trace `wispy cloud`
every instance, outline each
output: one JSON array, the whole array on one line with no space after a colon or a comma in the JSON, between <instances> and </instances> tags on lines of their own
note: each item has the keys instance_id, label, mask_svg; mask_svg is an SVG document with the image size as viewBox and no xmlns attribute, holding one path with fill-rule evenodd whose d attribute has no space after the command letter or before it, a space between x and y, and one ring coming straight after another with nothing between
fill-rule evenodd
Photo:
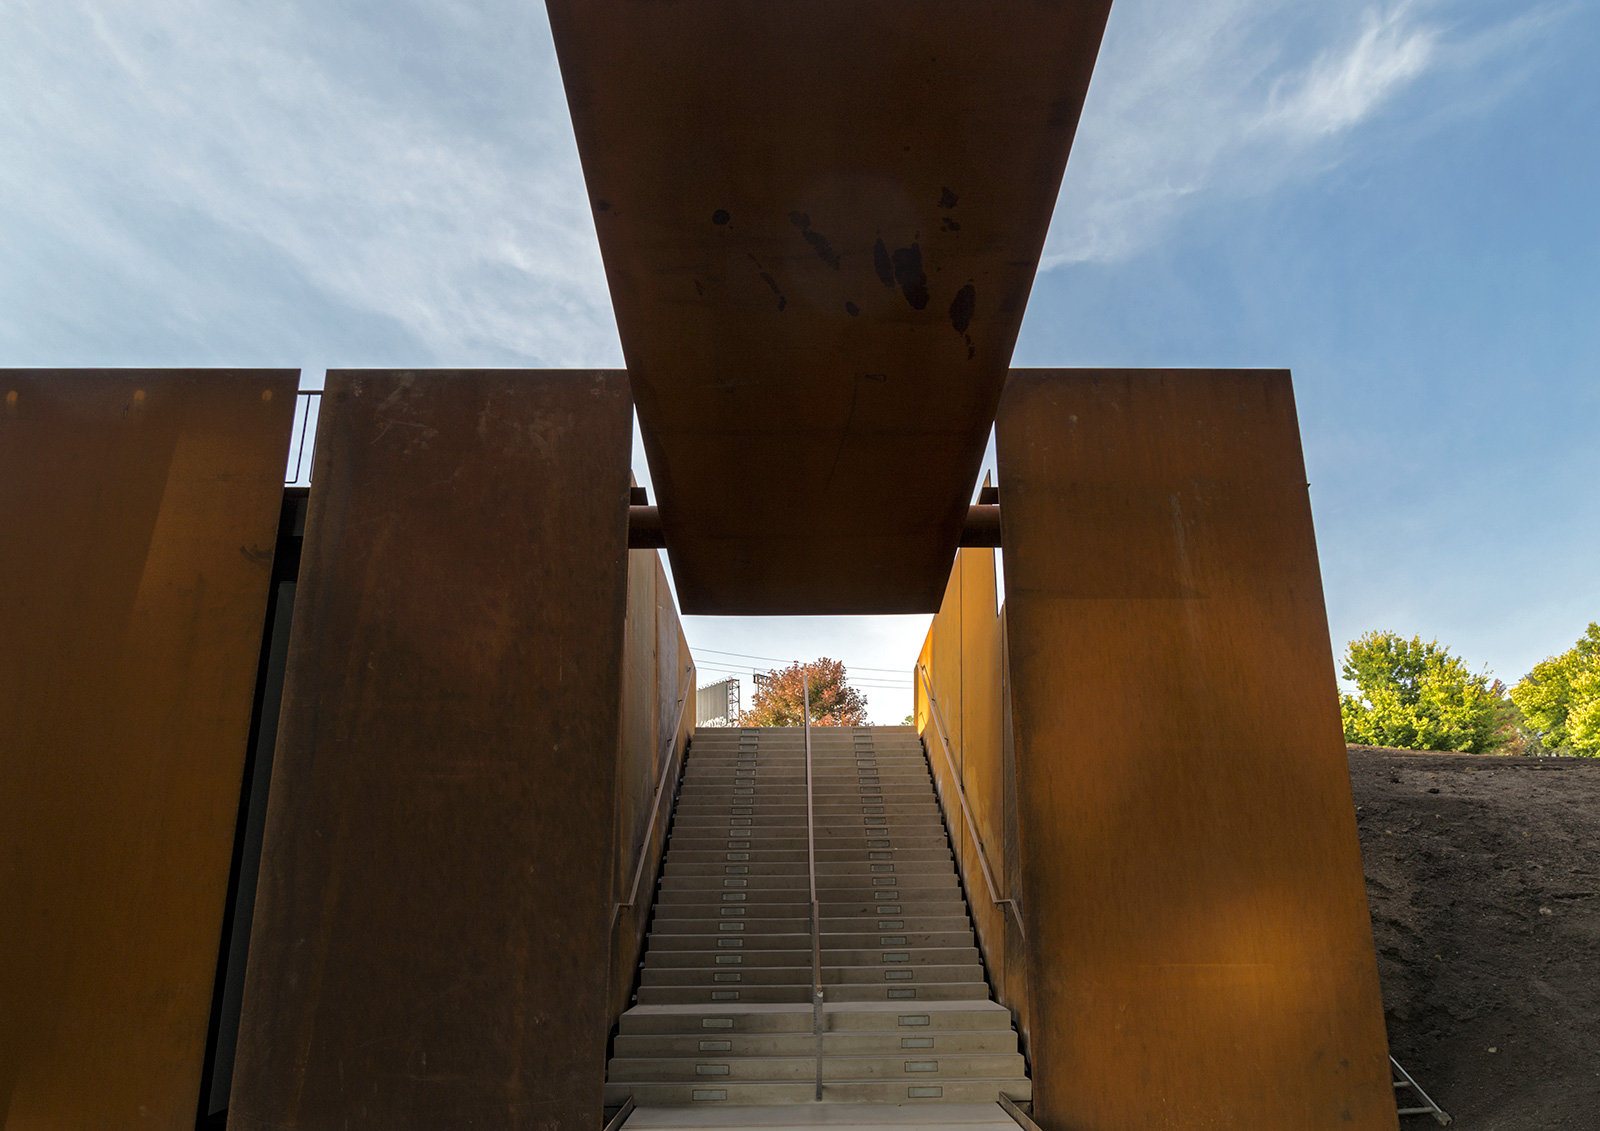
<instances>
[{"instance_id":1,"label":"wispy cloud","mask_svg":"<svg viewBox=\"0 0 1600 1131\"><path fill-rule=\"evenodd\" d=\"M1291 138L1313 138L1351 128L1376 111L1381 104L1428 68L1435 58L1441 28L1415 21L1412 5L1402 4L1385 13L1373 8L1362 13L1361 30L1354 43L1320 55L1302 77L1282 79L1275 84L1262 124L1278 126Z\"/></svg>"},{"instance_id":2,"label":"wispy cloud","mask_svg":"<svg viewBox=\"0 0 1600 1131\"><path fill-rule=\"evenodd\" d=\"M1310 6L1293 0L1117 0L1047 245L1044 266L1122 259L1155 244L1186 209L1201 200L1262 194L1327 169L1356 150L1361 130L1425 86L1431 76L1467 79L1506 59L1552 21L1554 12L1466 0L1402 1L1386 4L1355 0ZM1437 94L1447 100L1455 93L1450 84L1437 84Z\"/></svg>"},{"instance_id":3,"label":"wispy cloud","mask_svg":"<svg viewBox=\"0 0 1600 1131\"><path fill-rule=\"evenodd\" d=\"M231 284L239 254L268 259L301 288L304 302L379 315L433 355L418 363L509 361L562 365L616 363L618 354L610 308L543 12L536 5L501 3L475 15L451 6L387 5L365 24L332 6L215 4L194 0L78 3L17 0L0 11L8 62L0 82L0 209L87 268L81 291L90 309L99 293L110 306L147 287L163 287L175 309L193 308L196 334L217 311L214 288Z\"/></svg>"}]
</instances>

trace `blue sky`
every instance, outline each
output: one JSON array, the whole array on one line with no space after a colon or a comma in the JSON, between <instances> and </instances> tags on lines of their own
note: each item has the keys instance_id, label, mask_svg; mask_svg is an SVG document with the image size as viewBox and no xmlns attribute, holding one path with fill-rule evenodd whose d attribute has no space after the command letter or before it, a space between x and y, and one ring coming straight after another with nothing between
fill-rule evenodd
<instances>
[{"instance_id":1,"label":"blue sky","mask_svg":"<svg viewBox=\"0 0 1600 1131\"><path fill-rule=\"evenodd\" d=\"M1600 606L1600 7L1565 2L1296 0L1117 0L1015 358L1017 365L1270 366L1294 370L1335 647L1373 626L1434 637L1508 681L1573 642ZM0 363L11 365L300 365L314 384L325 366L616 366L622 362L544 13L532 0L223 3L218 0L7 0L0 12ZM925 618L691 619L687 629L705 667L750 668L739 656L839 656L868 676L876 721L899 721Z\"/></svg>"}]
</instances>

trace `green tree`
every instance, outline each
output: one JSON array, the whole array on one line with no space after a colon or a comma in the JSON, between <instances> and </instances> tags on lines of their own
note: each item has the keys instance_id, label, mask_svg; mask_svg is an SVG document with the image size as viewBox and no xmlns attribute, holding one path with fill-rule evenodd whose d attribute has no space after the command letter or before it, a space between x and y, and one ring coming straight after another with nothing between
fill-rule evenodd
<instances>
[{"instance_id":1,"label":"green tree","mask_svg":"<svg viewBox=\"0 0 1600 1131\"><path fill-rule=\"evenodd\" d=\"M1594 757L1600 756L1600 623L1590 623L1584 635L1569 650L1540 662L1510 690L1510 696L1543 746L1557 752Z\"/></svg>"},{"instance_id":2,"label":"green tree","mask_svg":"<svg viewBox=\"0 0 1600 1131\"><path fill-rule=\"evenodd\" d=\"M1346 742L1422 750L1446 750L1483 753L1506 742L1511 712L1501 684L1486 673L1472 673L1464 662L1435 641L1423 643L1418 636L1407 640L1392 631L1371 631L1349 643L1341 670L1343 677L1356 685L1356 694L1340 695Z\"/></svg>"},{"instance_id":3,"label":"green tree","mask_svg":"<svg viewBox=\"0 0 1600 1131\"><path fill-rule=\"evenodd\" d=\"M845 666L841 662L824 657L806 664L796 662L787 668L772 671L758 678L751 708L740 713L738 726L802 726L803 681L809 678L811 724L827 726L866 726L866 697L847 683Z\"/></svg>"}]
</instances>

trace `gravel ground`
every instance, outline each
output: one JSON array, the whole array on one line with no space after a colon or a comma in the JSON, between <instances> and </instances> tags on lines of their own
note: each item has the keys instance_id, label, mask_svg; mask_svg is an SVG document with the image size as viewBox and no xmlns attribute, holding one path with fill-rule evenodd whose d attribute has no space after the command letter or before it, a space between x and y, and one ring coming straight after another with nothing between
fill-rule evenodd
<instances>
[{"instance_id":1,"label":"gravel ground","mask_svg":"<svg viewBox=\"0 0 1600 1131\"><path fill-rule=\"evenodd\" d=\"M1544 759L1421 753L1351 745L1348 752L1392 1053L1465 1131L1525 1131L1544 1128L1600 1128L1600 759ZM1410 1129L1435 1125L1424 1116L1401 1121Z\"/></svg>"}]
</instances>

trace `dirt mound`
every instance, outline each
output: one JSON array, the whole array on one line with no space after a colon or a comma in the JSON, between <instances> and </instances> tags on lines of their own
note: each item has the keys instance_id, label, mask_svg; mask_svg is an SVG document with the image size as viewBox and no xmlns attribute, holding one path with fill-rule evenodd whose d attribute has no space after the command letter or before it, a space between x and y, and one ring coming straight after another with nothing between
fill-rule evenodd
<instances>
[{"instance_id":1,"label":"dirt mound","mask_svg":"<svg viewBox=\"0 0 1600 1131\"><path fill-rule=\"evenodd\" d=\"M1432 754L1351 745L1350 766L1392 1053L1465 1131L1496 1131L1600 1126L1600 764L1600 760ZM1422 1116L1402 1121L1409 1128L1434 1125Z\"/></svg>"}]
</instances>

